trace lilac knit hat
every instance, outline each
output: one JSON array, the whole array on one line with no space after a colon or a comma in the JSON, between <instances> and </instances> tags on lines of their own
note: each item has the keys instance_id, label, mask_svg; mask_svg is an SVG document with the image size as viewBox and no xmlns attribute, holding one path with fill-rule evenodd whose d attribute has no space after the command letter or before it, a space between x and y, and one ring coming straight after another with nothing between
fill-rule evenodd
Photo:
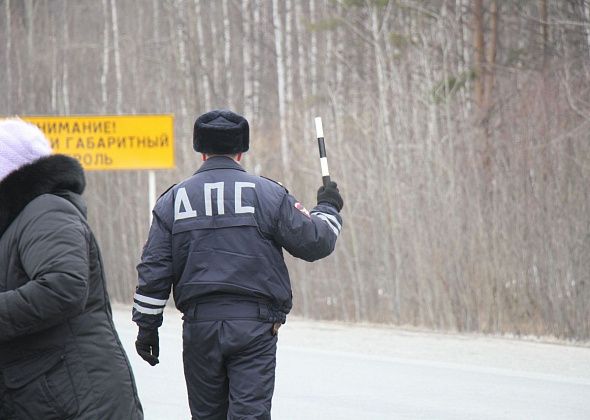
<instances>
[{"instance_id":1,"label":"lilac knit hat","mask_svg":"<svg viewBox=\"0 0 590 420\"><path fill-rule=\"evenodd\" d=\"M0 181L12 172L23 166L40 158L51 154L51 148L49 142L41 130L36 126L26 122L18 118L0 119Z\"/></svg>"}]
</instances>

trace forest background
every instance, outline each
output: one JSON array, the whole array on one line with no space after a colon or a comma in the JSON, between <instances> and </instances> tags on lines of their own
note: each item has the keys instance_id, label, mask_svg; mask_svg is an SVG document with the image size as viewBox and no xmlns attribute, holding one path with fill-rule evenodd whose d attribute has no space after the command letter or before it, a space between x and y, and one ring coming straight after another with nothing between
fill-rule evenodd
<instances>
[{"instance_id":1,"label":"forest background","mask_svg":"<svg viewBox=\"0 0 590 420\"><path fill-rule=\"evenodd\" d=\"M229 108L249 118L252 148L243 161L248 170L280 181L309 208L315 204L315 193L321 182L313 117L322 116L332 175L345 198L344 227L334 255L314 265L288 257L295 297L294 313L309 318L408 325L444 330L543 335L582 340L590 339L590 137L590 3L585 0L201 0L0 0L0 115L140 114L174 113L177 169L157 171L158 192L194 173L201 160L192 150L192 128L195 117L213 108ZM89 219L103 251L112 300L131 303L136 281L135 267L149 228L147 172L140 171L87 172Z\"/></svg>"}]
</instances>

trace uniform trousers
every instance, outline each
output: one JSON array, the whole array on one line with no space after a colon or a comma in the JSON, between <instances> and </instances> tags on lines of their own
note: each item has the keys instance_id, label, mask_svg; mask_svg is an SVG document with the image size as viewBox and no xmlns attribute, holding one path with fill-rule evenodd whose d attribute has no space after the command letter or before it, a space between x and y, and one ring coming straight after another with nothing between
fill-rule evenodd
<instances>
[{"instance_id":1,"label":"uniform trousers","mask_svg":"<svg viewBox=\"0 0 590 420\"><path fill-rule=\"evenodd\" d=\"M185 312L183 327L183 352L184 370L192 418L198 420L270 419L271 403L274 390L276 359L277 336L272 334L272 323L258 319L255 314L248 318L248 311L233 310L235 306L215 304L199 305L193 310ZM232 319L212 319L225 314L235 314ZM250 309L257 310L254 303Z\"/></svg>"}]
</instances>

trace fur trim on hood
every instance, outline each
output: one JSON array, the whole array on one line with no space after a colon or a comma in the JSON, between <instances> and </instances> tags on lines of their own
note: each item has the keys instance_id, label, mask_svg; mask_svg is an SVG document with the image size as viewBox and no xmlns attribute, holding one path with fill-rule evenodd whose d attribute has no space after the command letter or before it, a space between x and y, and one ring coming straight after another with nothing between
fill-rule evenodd
<instances>
[{"instance_id":1,"label":"fur trim on hood","mask_svg":"<svg viewBox=\"0 0 590 420\"><path fill-rule=\"evenodd\" d=\"M63 155L53 155L36 160L10 173L0 182L0 237L7 228L26 206L30 202L37 197L44 194L68 191L81 195L85 188L86 183L83 169L76 159Z\"/></svg>"}]
</instances>

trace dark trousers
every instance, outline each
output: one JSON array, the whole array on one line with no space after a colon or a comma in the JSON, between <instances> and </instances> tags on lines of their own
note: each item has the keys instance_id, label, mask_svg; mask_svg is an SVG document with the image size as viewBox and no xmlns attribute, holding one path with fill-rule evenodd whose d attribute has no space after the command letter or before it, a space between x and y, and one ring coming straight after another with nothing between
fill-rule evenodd
<instances>
[{"instance_id":1,"label":"dark trousers","mask_svg":"<svg viewBox=\"0 0 590 420\"><path fill-rule=\"evenodd\" d=\"M256 319L240 319L208 320L206 315L200 314L193 316L185 314L183 326L183 351L184 369L192 418L200 420L253 419L270 419L271 403L274 388L277 336L271 335L272 323L266 322Z\"/></svg>"}]
</instances>

